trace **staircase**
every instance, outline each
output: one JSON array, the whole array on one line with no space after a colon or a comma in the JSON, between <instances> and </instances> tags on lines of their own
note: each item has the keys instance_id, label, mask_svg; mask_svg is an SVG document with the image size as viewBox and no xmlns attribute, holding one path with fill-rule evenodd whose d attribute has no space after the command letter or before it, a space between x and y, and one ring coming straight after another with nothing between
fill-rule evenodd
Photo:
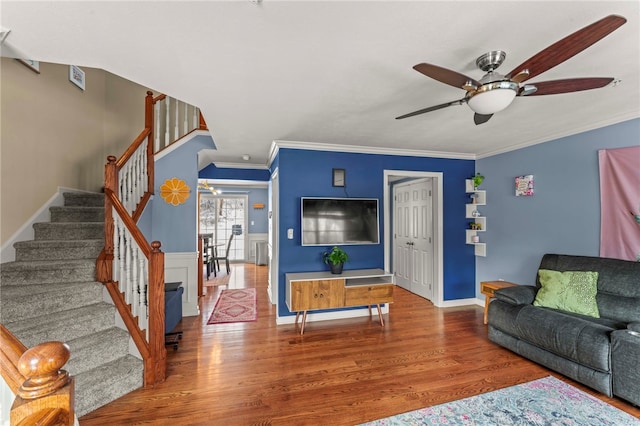
<instances>
[{"instance_id":1,"label":"staircase","mask_svg":"<svg viewBox=\"0 0 640 426\"><path fill-rule=\"evenodd\" d=\"M96 259L104 245L104 194L64 193L64 207L51 207L51 222L34 224L35 240L15 243L16 261L0 264L0 321L29 348L46 341L58 340L67 343L71 350L71 357L65 368L76 380L75 410L78 418L134 390L143 386L143 361L129 354L129 333L115 325L116 308L111 304L103 301L103 285L95 280Z\"/></svg>"}]
</instances>

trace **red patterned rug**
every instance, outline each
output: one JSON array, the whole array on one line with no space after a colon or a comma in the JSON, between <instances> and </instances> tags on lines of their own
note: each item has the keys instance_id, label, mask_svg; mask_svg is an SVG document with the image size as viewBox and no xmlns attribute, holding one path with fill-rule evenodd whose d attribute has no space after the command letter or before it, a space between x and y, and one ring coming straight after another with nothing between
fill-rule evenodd
<instances>
[{"instance_id":1,"label":"red patterned rug","mask_svg":"<svg viewBox=\"0 0 640 426\"><path fill-rule=\"evenodd\" d=\"M249 288L247 289L228 289L222 290L214 307L211 315L207 323L209 324L240 322L256 321L257 317L256 302L256 288Z\"/></svg>"}]
</instances>

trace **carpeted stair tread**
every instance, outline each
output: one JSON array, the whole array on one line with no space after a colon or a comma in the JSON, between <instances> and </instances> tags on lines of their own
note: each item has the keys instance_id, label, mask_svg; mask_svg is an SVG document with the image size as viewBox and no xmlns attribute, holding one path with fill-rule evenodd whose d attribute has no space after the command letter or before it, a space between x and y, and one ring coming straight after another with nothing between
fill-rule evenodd
<instances>
[{"instance_id":1,"label":"carpeted stair tread","mask_svg":"<svg viewBox=\"0 0 640 426\"><path fill-rule=\"evenodd\" d=\"M64 260L65 259L84 259L82 258L96 259L104 246L104 239L95 239L93 240L46 240L24 241L15 243L16 257L16 261Z\"/></svg>"},{"instance_id":2,"label":"carpeted stair tread","mask_svg":"<svg viewBox=\"0 0 640 426\"><path fill-rule=\"evenodd\" d=\"M112 327L114 324L115 306L105 303L100 303L83 307L13 322L8 322L4 324L28 348L47 341L67 341Z\"/></svg>"},{"instance_id":3,"label":"carpeted stair tread","mask_svg":"<svg viewBox=\"0 0 640 426\"><path fill-rule=\"evenodd\" d=\"M13 285L25 285L64 282L83 282L95 280L96 264L95 259L81 259L77 260L58 260L33 262L25 261L18 261L3 263L0 269L0 286Z\"/></svg>"},{"instance_id":4,"label":"carpeted stair tread","mask_svg":"<svg viewBox=\"0 0 640 426\"><path fill-rule=\"evenodd\" d=\"M35 240L71 240L94 239L104 239L104 224L101 222L43 222L33 224Z\"/></svg>"},{"instance_id":5,"label":"carpeted stair tread","mask_svg":"<svg viewBox=\"0 0 640 426\"><path fill-rule=\"evenodd\" d=\"M64 201L66 206L79 206L104 207L104 193L94 193L72 192L63 193Z\"/></svg>"},{"instance_id":6,"label":"carpeted stair tread","mask_svg":"<svg viewBox=\"0 0 640 426\"><path fill-rule=\"evenodd\" d=\"M63 193L65 206L50 207L51 222L34 224L34 241L15 243L16 261L4 263L0 268L0 321L29 348L46 341L63 341L71 347L71 357L65 367L75 379L75 406L77 417L82 416L130 392L143 386L144 369L142 360L129 354L131 337L127 331L116 326L116 307L112 304L103 302L104 292L103 285L96 281L96 260L104 245L104 193Z\"/></svg>"},{"instance_id":7,"label":"carpeted stair tread","mask_svg":"<svg viewBox=\"0 0 640 426\"><path fill-rule=\"evenodd\" d=\"M71 358L65 365L64 369L74 376L85 372L95 368L100 365L128 355L129 351L129 334L125 331L115 326L108 329L95 333L77 338L66 342L69 346L71 351Z\"/></svg>"},{"instance_id":8,"label":"carpeted stair tread","mask_svg":"<svg viewBox=\"0 0 640 426\"><path fill-rule=\"evenodd\" d=\"M53 206L49 208L51 216L51 222L104 222L104 207L71 206Z\"/></svg>"},{"instance_id":9,"label":"carpeted stair tread","mask_svg":"<svg viewBox=\"0 0 640 426\"><path fill-rule=\"evenodd\" d=\"M0 286L0 297L2 301L2 308L0 315L0 322L13 322L70 309L98 303L103 300L102 283L94 282L80 282L37 284L26 286Z\"/></svg>"},{"instance_id":10,"label":"carpeted stair tread","mask_svg":"<svg viewBox=\"0 0 640 426\"><path fill-rule=\"evenodd\" d=\"M76 411L78 418L136 389L140 388L143 384L143 362L139 359L130 355L123 357L94 369L85 372L75 376L76 390Z\"/></svg>"}]
</instances>

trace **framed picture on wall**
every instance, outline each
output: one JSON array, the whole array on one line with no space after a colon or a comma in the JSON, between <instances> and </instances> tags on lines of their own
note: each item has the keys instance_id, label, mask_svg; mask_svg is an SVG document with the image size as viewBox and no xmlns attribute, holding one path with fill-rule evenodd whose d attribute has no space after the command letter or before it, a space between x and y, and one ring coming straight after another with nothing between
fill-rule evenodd
<instances>
[{"instance_id":1,"label":"framed picture on wall","mask_svg":"<svg viewBox=\"0 0 640 426\"><path fill-rule=\"evenodd\" d=\"M69 80L77 86L84 91L85 89L85 72L80 68L74 65L69 65Z\"/></svg>"},{"instance_id":2,"label":"framed picture on wall","mask_svg":"<svg viewBox=\"0 0 640 426\"><path fill-rule=\"evenodd\" d=\"M33 71L39 74L40 74L39 65L39 61L36 61L28 59L17 59L17 61L21 63Z\"/></svg>"},{"instance_id":3,"label":"framed picture on wall","mask_svg":"<svg viewBox=\"0 0 640 426\"><path fill-rule=\"evenodd\" d=\"M524 176L519 176L515 178L515 196L534 196L534 179L533 175L522 175Z\"/></svg>"}]
</instances>

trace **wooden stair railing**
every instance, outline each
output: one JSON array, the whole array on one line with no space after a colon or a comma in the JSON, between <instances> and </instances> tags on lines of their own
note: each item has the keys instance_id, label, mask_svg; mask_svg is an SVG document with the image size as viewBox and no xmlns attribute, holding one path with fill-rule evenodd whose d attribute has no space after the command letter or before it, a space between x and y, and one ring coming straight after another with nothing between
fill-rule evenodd
<instances>
[{"instance_id":1,"label":"wooden stair railing","mask_svg":"<svg viewBox=\"0 0 640 426\"><path fill-rule=\"evenodd\" d=\"M70 351L68 346L61 342L46 342L28 349L8 330L0 323L0 340L2 344L0 348L0 368L3 378L15 396L10 412L10 424L18 426L37 425L45 426L50 425L73 425L75 420L74 399L74 381L65 370L61 369L70 357Z\"/></svg>"},{"instance_id":2,"label":"wooden stair railing","mask_svg":"<svg viewBox=\"0 0 640 426\"><path fill-rule=\"evenodd\" d=\"M153 386L164 381L166 376L166 351L164 343L164 254L160 249L162 243L155 241L149 244L136 224L154 191L154 154L196 130L207 130L205 121L198 109L162 94L156 97L149 90L145 99L145 128L119 159L109 155L105 169L105 246L98 258L96 266L96 279L105 285L143 359L144 365L144 387Z\"/></svg>"}]
</instances>

